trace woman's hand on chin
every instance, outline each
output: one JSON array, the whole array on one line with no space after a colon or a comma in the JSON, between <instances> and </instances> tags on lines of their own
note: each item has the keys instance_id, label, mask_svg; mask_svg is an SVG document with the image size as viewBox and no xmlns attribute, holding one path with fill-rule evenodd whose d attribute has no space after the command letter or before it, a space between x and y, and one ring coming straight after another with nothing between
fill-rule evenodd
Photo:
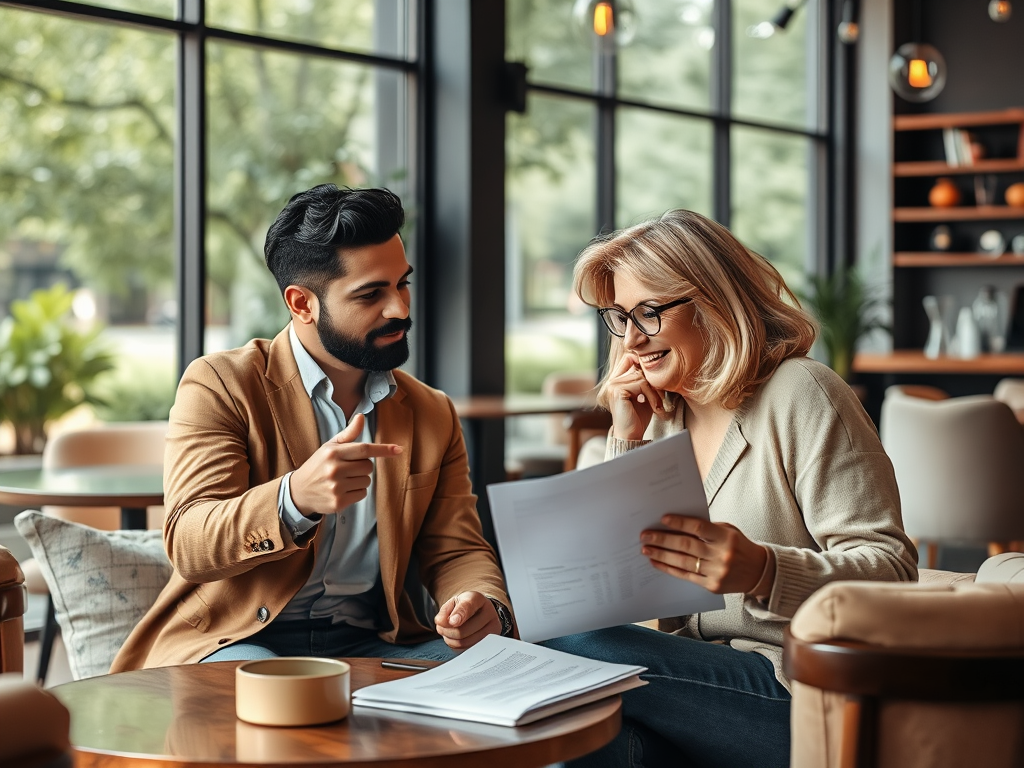
<instances>
[{"instance_id":1,"label":"woman's hand on chin","mask_svg":"<svg viewBox=\"0 0 1024 768\"><path fill-rule=\"evenodd\" d=\"M613 420L613 435L619 439L632 440L641 440L654 414L664 415L661 393L649 384L635 358L629 355L623 355L618 362L614 374L605 385L609 394L610 408Z\"/></svg>"}]
</instances>

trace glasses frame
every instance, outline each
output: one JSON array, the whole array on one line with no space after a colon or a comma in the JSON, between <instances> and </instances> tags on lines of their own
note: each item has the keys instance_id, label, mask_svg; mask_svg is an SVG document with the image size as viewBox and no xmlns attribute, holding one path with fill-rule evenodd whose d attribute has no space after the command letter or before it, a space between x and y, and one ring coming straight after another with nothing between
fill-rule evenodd
<instances>
[{"instance_id":1,"label":"glasses frame","mask_svg":"<svg viewBox=\"0 0 1024 768\"><path fill-rule=\"evenodd\" d=\"M607 315L613 312L617 313L632 321L639 332L648 337L656 336L662 330L661 314L666 310L689 303L693 300L692 297L677 299L661 305L653 305L641 302L627 313L615 307L607 307L598 309L598 313L610 333L620 338L625 337L628 326L624 326L624 331L620 333L613 329ZM658 329L652 332L647 332L637 319L635 313L641 308L654 311Z\"/></svg>"}]
</instances>

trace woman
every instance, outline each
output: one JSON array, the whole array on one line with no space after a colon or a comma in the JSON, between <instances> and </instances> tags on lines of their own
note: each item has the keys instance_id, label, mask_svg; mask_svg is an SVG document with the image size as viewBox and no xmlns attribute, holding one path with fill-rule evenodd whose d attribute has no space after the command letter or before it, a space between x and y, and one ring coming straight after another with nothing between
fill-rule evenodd
<instances>
[{"instance_id":1,"label":"woman","mask_svg":"<svg viewBox=\"0 0 1024 768\"><path fill-rule=\"evenodd\" d=\"M767 260L743 247L727 229L693 212L677 210L592 243L578 258L574 287L584 301L597 308L613 337L600 400L613 416L606 459L683 429L689 431L712 522L676 515L663 517L664 530L644 530L638 543L654 568L726 596L724 610L660 621L660 632L638 626L626 626L555 639L544 644L591 658L648 666L647 685L624 695L624 728L610 746L579 761L580 765L786 766L789 759L789 684L781 669L783 629L801 603L819 587L838 578L909 581L917 579L916 550L903 531L896 480L874 427L849 387L830 369L806 357L817 329Z\"/></svg>"}]
</instances>

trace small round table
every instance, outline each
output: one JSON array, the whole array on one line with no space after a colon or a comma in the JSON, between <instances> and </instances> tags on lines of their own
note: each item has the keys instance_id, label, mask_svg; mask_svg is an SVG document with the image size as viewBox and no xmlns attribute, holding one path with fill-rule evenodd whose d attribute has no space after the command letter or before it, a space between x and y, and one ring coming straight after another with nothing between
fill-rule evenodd
<instances>
[{"instance_id":1,"label":"small round table","mask_svg":"<svg viewBox=\"0 0 1024 768\"><path fill-rule=\"evenodd\" d=\"M164 504L162 466L110 464L57 469L21 469L0 471L0 503L30 506L54 505L75 506L114 506L122 508L121 527L127 529L146 529L146 507Z\"/></svg>"},{"instance_id":2,"label":"small round table","mask_svg":"<svg viewBox=\"0 0 1024 768\"><path fill-rule=\"evenodd\" d=\"M354 707L348 717L337 723L314 727L273 727L248 724L235 717L235 669L240 662L229 661L149 669L84 679L49 689L71 712L71 739L78 768L226 768L230 766L315 766L319 768L380 768L539 767L584 755L608 743L620 731L620 696L614 696L520 727L507 727L396 712ZM346 659L352 666L351 690L415 673L381 668L379 659Z\"/></svg>"}]
</instances>

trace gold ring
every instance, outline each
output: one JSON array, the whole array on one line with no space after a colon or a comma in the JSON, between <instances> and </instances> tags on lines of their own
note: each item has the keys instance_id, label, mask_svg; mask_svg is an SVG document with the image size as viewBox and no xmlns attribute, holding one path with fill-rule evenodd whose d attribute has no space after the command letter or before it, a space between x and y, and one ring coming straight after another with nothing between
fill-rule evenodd
<instances>
[{"instance_id":1,"label":"gold ring","mask_svg":"<svg viewBox=\"0 0 1024 768\"><path fill-rule=\"evenodd\" d=\"M695 571L693 572L697 575L700 575L700 572L701 558L698 557L696 561Z\"/></svg>"}]
</instances>

